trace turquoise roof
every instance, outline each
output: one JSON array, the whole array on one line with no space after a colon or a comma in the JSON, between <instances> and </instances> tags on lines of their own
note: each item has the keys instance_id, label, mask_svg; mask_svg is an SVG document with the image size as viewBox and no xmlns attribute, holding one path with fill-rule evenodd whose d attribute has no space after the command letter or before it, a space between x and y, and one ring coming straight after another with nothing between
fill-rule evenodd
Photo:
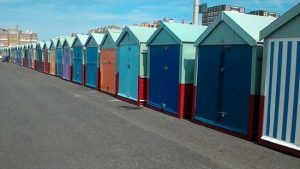
<instances>
[{"instance_id":1,"label":"turquoise roof","mask_svg":"<svg viewBox=\"0 0 300 169\"><path fill-rule=\"evenodd\" d=\"M36 48L37 44L38 43L32 43L32 48Z\"/></svg>"},{"instance_id":2,"label":"turquoise roof","mask_svg":"<svg viewBox=\"0 0 300 169\"><path fill-rule=\"evenodd\" d=\"M113 40L113 41L115 44L117 40L121 34L122 30L110 30L106 31L106 32L103 39L101 43L101 47L102 46L107 36L111 36Z\"/></svg>"},{"instance_id":3,"label":"turquoise roof","mask_svg":"<svg viewBox=\"0 0 300 169\"><path fill-rule=\"evenodd\" d=\"M58 38L53 38L51 41L51 43L50 48L54 48L52 47L56 48L58 42Z\"/></svg>"},{"instance_id":4,"label":"turquoise roof","mask_svg":"<svg viewBox=\"0 0 300 169\"><path fill-rule=\"evenodd\" d=\"M39 48L43 48L43 47L45 43L43 42L38 42L38 44Z\"/></svg>"},{"instance_id":5,"label":"turquoise roof","mask_svg":"<svg viewBox=\"0 0 300 169\"><path fill-rule=\"evenodd\" d=\"M177 23L172 23L162 22L162 23L159 27L147 42L147 45L150 45L151 43L160 32L164 29L172 35L178 42L179 43L185 43L183 42L190 43L194 43L201 34L205 31L207 27L205 26L200 25L196 25Z\"/></svg>"},{"instance_id":6,"label":"turquoise roof","mask_svg":"<svg viewBox=\"0 0 300 169\"><path fill-rule=\"evenodd\" d=\"M156 30L156 28L151 28L135 26L126 26L125 29L124 29L116 42L117 46L118 45L126 34L127 33L131 34L139 43L146 43Z\"/></svg>"},{"instance_id":7,"label":"turquoise roof","mask_svg":"<svg viewBox=\"0 0 300 169\"><path fill-rule=\"evenodd\" d=\"M52 41L45 41L44 44L43 48L50 48L51 42Z\"/></svg>"},{"instance_id":8,"label":"turquoise roof","mask_svg":"<svg viewBox=\"0 0 300 169\"><path fill-rule=\"evenodd\" d=\"M273 17L259 16L247 14L235 12L231 12L225 11L227 12L222 12L208 28L198 39L195 44L195 46L197 46L201 44L221 22L224 22L232 29L249 44L249 45L254 46L259 42L259 32L275 20L277 19Z\"/></svg>"},{"instance_id":9,"label":"turquoise roof","mask_svg":"<svg viewBox=\"0 0 300 169\"><path fill-rule=\"evenodd\" d=\"M64 41L62 46L66 45L64 44L66 43L71 47L75 39L75 37L66 37Z\"/></svg>"},{"instance_id":10,"label":"turquoise roof","mask_svg":"<svg viewBox=\"0 0 300 169\"><path fill-rule=\"evenodd\" d=\"M100 45L105 35L106 34L98 33L92 33L90 34L88 39L93 38L94 38L94 39L99 47L99 45ZM85 45L86 46L88 42L88 40Z\"/></svg>"},{"instance_id":11,"label":"turquoise roof","mask_svg":"<svg viewBox=\"0 0 300 169\"><path fill-rule=\"evenodd\" d=\"M66 36L62 36L58 38L58 41L56 47L59 47L57 46L58 44L59 41L61 43L61 47L62 46L65 40Z\"/></svg>"},{"instance_id":12,"label":"turquoise roof","mask_svg":"<svg viewBox=\"0 0 300 169\"><path fill-rule=\"evenodd\" d=\"M89 37L88 35L77 35L72 45L73 46L77 38L79 40L82 45L82 46L86 46L85 45Z\"/></svg>"},{"instance_id":13,"label":"turquoise roof","mask_svg":"<svg viewBox=\"0 0 300 169\"><path fill-rule=\"evenodd\" d=\"M267 37L274 32L280 28L291 20L299 15L300 15L300 3L299 3L291 9L275 21L267 27L263 29L260 33L260 39L263 39ZM300 29L300 25L299 23L299 27Z\"/></svg>"}]
</instances>

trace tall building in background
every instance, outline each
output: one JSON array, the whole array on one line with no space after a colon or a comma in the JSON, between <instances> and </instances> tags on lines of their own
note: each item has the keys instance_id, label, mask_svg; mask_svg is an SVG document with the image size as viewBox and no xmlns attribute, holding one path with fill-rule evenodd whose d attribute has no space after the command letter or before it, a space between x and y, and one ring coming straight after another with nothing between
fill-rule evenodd
<instances>
[{"instance_id":1,"label":"tall building in background","mask_svg":"<svg viewBox=\"0 0 300 169\"><path fill-rule=\"evenodd\" d=\"M24 31L17 29L19 28L14 28L4 29L0 28L0 47L5 47L13 45L24 44L29 43L33 43L38 41L38 37L37 33L29 32L30 31L22 32Z\"/></svg>"},{"instance_id":2,"label":"tall building in background","mask_svg":"<svg viewBox=\"0 0 300 169\"><path fill-rule=\"evenodd\" d=\"M241 7L231 6L232 5L227 5L223 4L225 5L221 5L210 7L208 8L207 11L202 14L202 25L203 25L207 26L211 24L218 15L223 11L236 11L241 13L245 13L245 8Z\"/></svg>"},{"instance_id":3,"label":"tall building in background","mask_svg":"<svg viewBox=\"0 0 300 169\"><path fill-rule=\"evenodd\" d=\"M117 26L113 25L109 25L104 27L92 29L87 32L89 33L104 33L108 30L120 30L121 28Z\"/></svg>"},{"instance_id":4,"label":"tall building in background","mask_svg":"<svg viewBox=\"0 0 300 169\"><path fill-rule=\"evenodd\" d=\"M271 17L279 18L280 16L280 14L278 13L268 11L262 10L255 10L257 11L252 11L247 14L249 14L253 15L266 16L273 16Z\"/></svg>"}]
</instances>

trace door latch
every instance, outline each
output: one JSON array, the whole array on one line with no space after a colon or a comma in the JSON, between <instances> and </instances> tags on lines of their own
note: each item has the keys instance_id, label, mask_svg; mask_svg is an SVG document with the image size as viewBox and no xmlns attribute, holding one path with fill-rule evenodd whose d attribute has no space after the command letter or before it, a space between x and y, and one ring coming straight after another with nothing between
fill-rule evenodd
<instances>
[{"instance_id":1,"label":"door latch","mask_svg":"<svg viewBox=\"0 0 300 169\"><path fill-rule=\"evenodd\" d=\"M228 114L225 112L217 112L217 114L218 114L222 117L224 117Z\"/></svg>"},{"instance_id":2,"label":"door latch","mask_svg":"<svg viewBox=\"0 0 300 169\"><path fill-rule=\"evenodd\" d=\"M163 68L165 71L168 70L168 66L164 65Z\"/></svg>"}]
</instances>

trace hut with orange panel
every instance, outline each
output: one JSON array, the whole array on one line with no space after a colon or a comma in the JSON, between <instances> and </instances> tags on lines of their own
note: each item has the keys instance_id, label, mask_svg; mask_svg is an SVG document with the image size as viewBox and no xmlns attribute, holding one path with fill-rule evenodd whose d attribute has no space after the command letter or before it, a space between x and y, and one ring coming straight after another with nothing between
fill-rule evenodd
<instances>
[{"instance_id":1,"label":"hut with orange panel","mask_svg":"<svg viewBox=\"0 0 300 169\"><path fill-rule=\"evenodd\" d=\"M121 30L110 30L106 32L102 42L100 46L101 46L100 70L100 90L107 93L112 95L116 95L117 91L117 78L117 72L118 74L116 58L117 56L117 49L116 42L121 33Z\"/></svg>"}]
</instances>

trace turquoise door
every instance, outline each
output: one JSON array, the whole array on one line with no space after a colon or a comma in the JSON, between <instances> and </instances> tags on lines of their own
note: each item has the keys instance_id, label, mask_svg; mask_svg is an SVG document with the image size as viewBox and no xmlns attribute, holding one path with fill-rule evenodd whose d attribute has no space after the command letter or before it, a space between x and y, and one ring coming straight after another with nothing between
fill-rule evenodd
<instances>
[{"instance_id":1,"label":"turquoise door","mask_svg":"<svg viewBox=\"0 0 300 169\"><path fill-rule=\"evenodd\" d=\"M97 86L97 66L98 48L96 47L88 47L87 50L87 55L86 72L86 85L90 87L96 88Z\"/></svg>"},{"instance_id":2,"label":"turquoise door","mask_svg":"<svg viewBox=\"0 0 300 169\"><path fill-rule=\"evenodd\" d=\"M79 47L78 48L74 48L73 66L73 81L80 83L82 82L82 62L83 48Z\"/></svg>"},{"instance_id":3,"label":"turquoise door","mask_svg":"<svg viewBox=\"0 0 300 169\"><path fill-rule=\"evenodd\" d=\"M131 45L127 46L121 46L120 48L119 61L119 90L118 95L135 101L138 101L138 85L139 65L139 47L135 45Z\"/></svg>"},{"instance_id":4,"label":"turquoise door","mask_svg":"<svg viewBox=\"0 0 300 169\"><path fill-rule=\"evenodd\" d=\"M62 76L62 48L57 48L56 51L56 56L57 58L56 57L57 71L57 76Z\"/></svg>"}]
</instances>

